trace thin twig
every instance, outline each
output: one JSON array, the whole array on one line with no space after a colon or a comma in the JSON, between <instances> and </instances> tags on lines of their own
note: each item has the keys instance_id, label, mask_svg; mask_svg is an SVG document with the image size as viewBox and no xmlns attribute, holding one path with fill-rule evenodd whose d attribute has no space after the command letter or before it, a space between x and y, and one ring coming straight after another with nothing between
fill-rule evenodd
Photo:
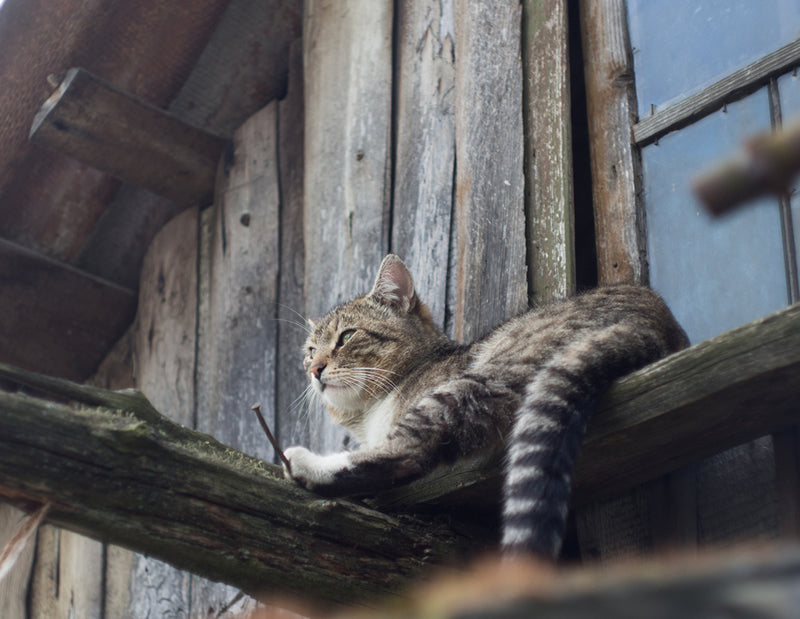
<instances>
[{"instance_id":1,"label":"thin twig","mask_svg":"<svg viewBox=\"0 0 800 619\"><path fill-rule=\"evenodd\" d=\"M289 461L284 454L278 442L268 427L260 409L260 404L256 403L250 407L256 414L261 426L274 449L289 472L291 472L291 466Z\"/></svg>"}]
</instances>

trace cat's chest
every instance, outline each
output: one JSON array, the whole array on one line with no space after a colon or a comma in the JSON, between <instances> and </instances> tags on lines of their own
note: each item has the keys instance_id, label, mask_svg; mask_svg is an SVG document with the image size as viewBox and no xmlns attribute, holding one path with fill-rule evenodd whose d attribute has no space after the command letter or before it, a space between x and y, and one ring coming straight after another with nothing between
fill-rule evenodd
<instances>
[{"instance_id":1,"label":"cat's chest","mask_svg":"<svg viewBox=\"0 0 800 619\"><path fill-rule=\"evenodd\" d=\"M392 427L396 411L397 403L397 396L394 394L390 394L368 412L364 419L358 432L353 432L361 444L367 446L375 446L384 442Z\"/></svg>"}]
</instances>

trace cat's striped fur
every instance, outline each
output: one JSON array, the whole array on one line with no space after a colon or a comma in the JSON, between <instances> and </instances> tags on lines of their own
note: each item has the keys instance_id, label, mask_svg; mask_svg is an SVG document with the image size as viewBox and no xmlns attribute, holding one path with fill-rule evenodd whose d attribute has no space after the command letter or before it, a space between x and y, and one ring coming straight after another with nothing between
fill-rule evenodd
<instances>
[{"instance_id":1,"label":"cat's striped fur","mask_svg":"<svg viewBox=\"0 0 800 619\"><path fill-rule=\"evenodd\" d=\"M400 259L391 254L383 260L372 292L339 306L314 325L307 343L305 366L314 389L320 394L334 420L349 429L361 444L357 451L321 456L300 447L287 449L292 479L324 495L366 493L419 477L438 465L485 450L507 449L503 542L504 550L556 556L561 545L575 459L594 400L617 378L688 344L686 336L662 300L648 288L629 286L606 287L511 319L471 346L451 342L433 322L425 305L418 299L409 273Z\"/></svg>"}]
</instances>

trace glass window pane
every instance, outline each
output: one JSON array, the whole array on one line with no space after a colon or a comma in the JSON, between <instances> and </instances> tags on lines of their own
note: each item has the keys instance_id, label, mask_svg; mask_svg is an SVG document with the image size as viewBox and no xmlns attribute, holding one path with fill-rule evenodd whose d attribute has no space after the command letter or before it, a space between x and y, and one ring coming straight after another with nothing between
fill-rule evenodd
<instances>
[{"instance_id":1,"label":"glass window pane","mask_svg":"<svg viewBox=\"0 0 800 619\"><path fill-rule=\"evenodd\" d=\"M800 123L800 77L792 73L781 77L778 81L783 121L784 126ZM798 263L795 268L800 272L800 225L800 179L795 184L791 200L791 206L795 246L795 251Z\"/></svg>"},{"instance_id":2,"label":"glass window pane","mask_svg":"<svg viewBox=\"0 0 800 619\"><path fill-rule=\"evenodd\" d=\"M691 182L699 172L734 154L748 135L770 128L768 98L763 90L680 131L668 135L642 150L651 286L663 295L694 343L698 342L783 307L788 301L781 240L779 211L775 200L763 200L718 219L709 217L691 192Z\"/></svg>"},{"instance_id":3,"label":"glass window pane","mask_svg":"<svg viewBox=\"0 0 800 619\"><path fill-rule=\"evenodd\" d=\"M628 0L629 28L634 55L637 94L640 119L649 114L651 103L658 110L708 85L793 41L800 36L800 3L796 0L673 0L669 2L650 0Z\"/></svg>"}]
</instances>

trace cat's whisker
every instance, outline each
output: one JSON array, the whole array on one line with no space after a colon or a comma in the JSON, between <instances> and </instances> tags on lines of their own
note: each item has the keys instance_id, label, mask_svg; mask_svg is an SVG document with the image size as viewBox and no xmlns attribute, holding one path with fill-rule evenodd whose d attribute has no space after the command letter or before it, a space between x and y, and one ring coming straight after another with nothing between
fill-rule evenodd
<instances>
[{"instance_id":1,"label":"cat's whisker","mask_svg":"<svg viewBox=\"0 0 800 619\"><path fill-rule=\"evenodd\" d=\"M311 335L312 331L308 325L296 321L291 319L283 318L272 318L271 320L282 322L286 323L299 328L303 330L306 334Z\"/></svg>"}]
</instances>

